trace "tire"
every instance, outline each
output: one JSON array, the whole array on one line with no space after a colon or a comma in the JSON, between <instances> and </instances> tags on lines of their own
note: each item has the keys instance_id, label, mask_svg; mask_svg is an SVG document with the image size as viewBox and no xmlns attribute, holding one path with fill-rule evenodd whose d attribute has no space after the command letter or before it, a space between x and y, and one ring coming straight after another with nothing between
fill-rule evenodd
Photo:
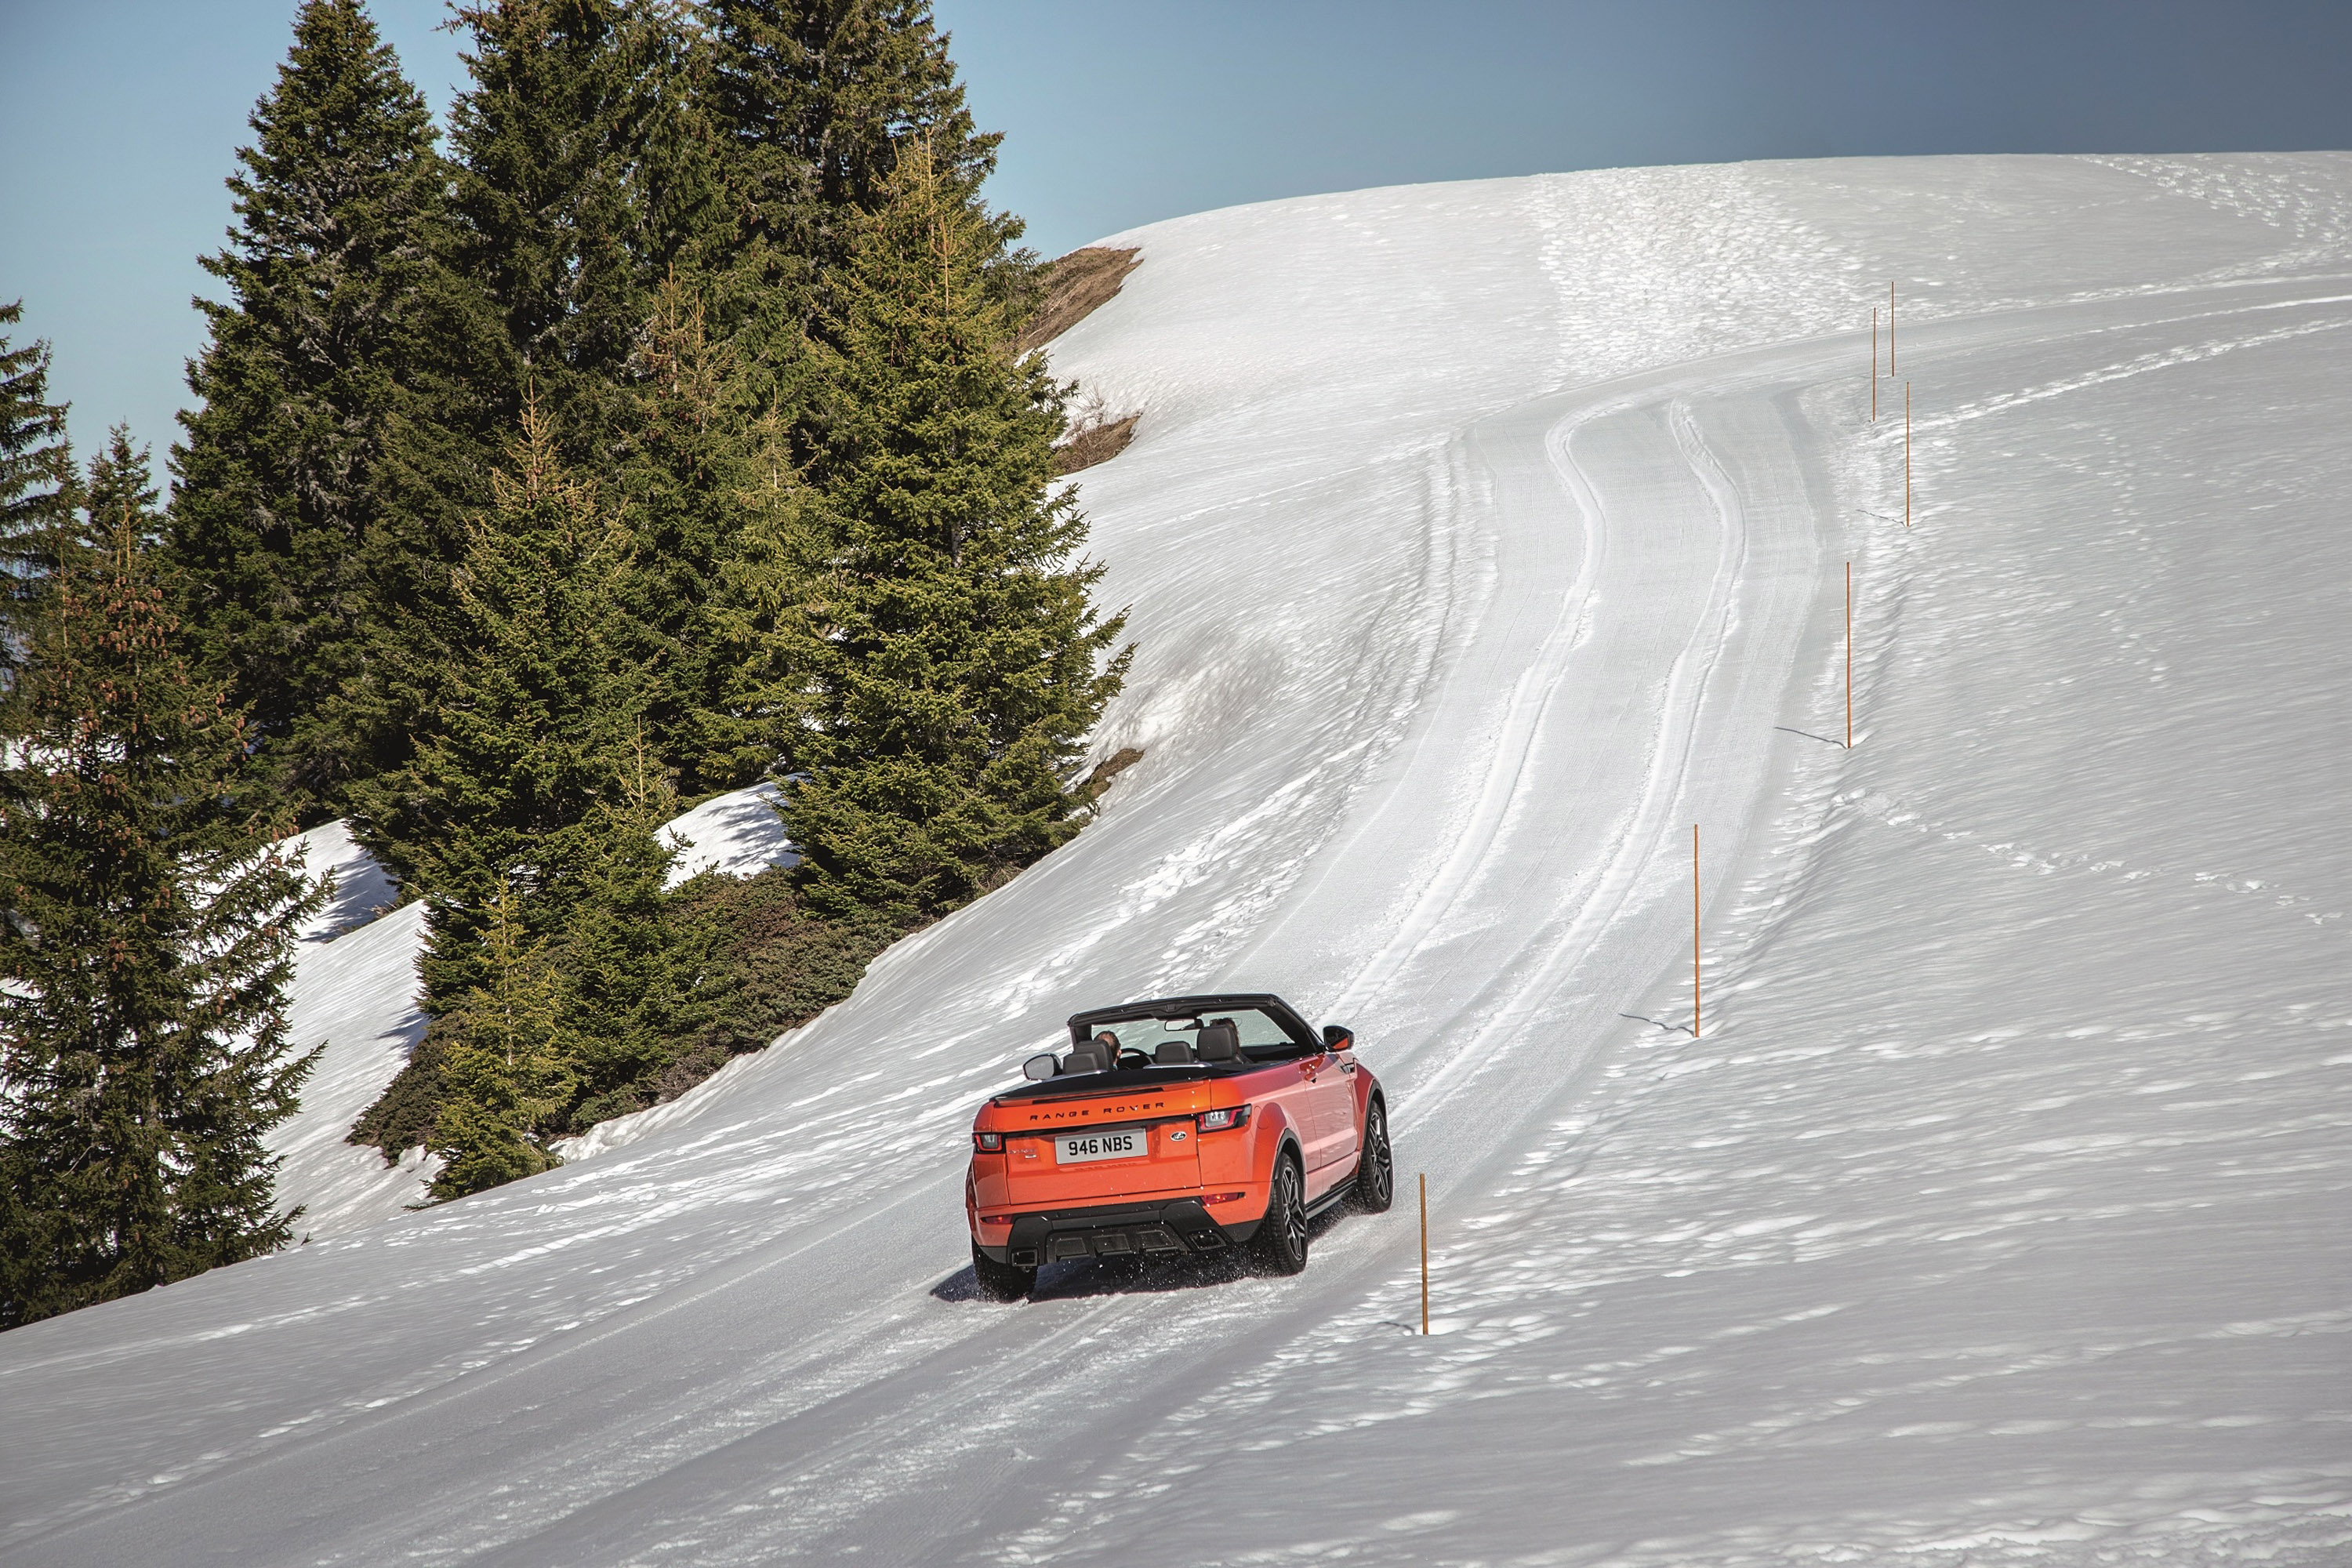
<instances>
[{"instance_id":1,"label":"tire","mask_svg":"<svg viewBox=\"0 0 2352 1568\"><path fill-rule=\"evenodd\" d=\"M1369 1215L1387 1212L1392 1203L1394 1184L1393 1162L1383 1102L1375 1097L1367 1109L1362 1147L1354 1191L1354 1207Z\"/></svg>"},{"instance_id":2,"label":"tire","mask_svg":"<svg viewBox=\"0 0 2352 1568\"><path fill-rule=\"evenodd\" d=\"M1024 1299L1034 1285L1037 1270L993 1261L974 1241L972 1247L973 1266L982 1294L988 1300L1009 1302Z\"/></svg>"},{"instance_id":3,"label":"tire","mask_svg":"<svg viewBox=\"0 0 2352 1568\"><path fill-rule=\"evenodd\" d=\"M1286 1152L1279 1156L1275 1169L1267 1210L1251 1247L1262 1272L1285 1276L1297 1275L1304 1269L1307 1259L1308 1238L1302 1170L1296 1157Z\"/></svg>"}]
</instances>

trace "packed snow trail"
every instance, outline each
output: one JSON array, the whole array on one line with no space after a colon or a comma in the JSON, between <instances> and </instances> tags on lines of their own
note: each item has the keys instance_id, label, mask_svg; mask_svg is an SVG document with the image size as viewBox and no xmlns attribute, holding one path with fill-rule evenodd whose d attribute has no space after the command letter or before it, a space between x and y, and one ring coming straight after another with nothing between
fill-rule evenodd
<instances>
[{"instance_id":1,"label":"packed snow trail","mask_svg":"<svg viewBox=\"0 0 2352 1568\"><path fill-rule=\"evenodd\" d=\"M2240 780L2269 843L2231 823L2227 847L2150 844L2136 867L2071 848L2020 853L1861 789L1823 803L1815 791L1863 756L1825 745L1811 757L1815 805L1756 837L1852 835L1853 816L1953 841L2000 878L2110 875L2109 907L2063 888L2015 931L2016 885L1973 890L1979 930L1954 931L1955 910L1905 898L1920 859L1906 844L1858 901L1814 844L1770 846L1800 867L1751 868L1713 1025L1688 1038L1688 971L1668 963L1650 1017L1674 1020L1603 1068L1617 1081L1529 1140L1499 1117L1480 1131L1511 1153L1450 1184L1484 1199L1441 1222L1439 1340L1412 1337L1411 1276L1172 1408L1116 1466L1063 1490L1063 1519L1013 1533L1039 1560L1119 1561L1176 1538L1312 1540L1312 1554L1427 1561L1748 1563L1899 1555L1906 1563L2338 1561L2347 1543L2346 1180L2345 855L2326 826L2343 788L2282 806ZM2352 333L2340 278L2276 290L2242 288L1921 330L1942 386L2007 385L2062 341L2110 358L2085 390L2232 357L2235 384L2165 387L2137 412L2234 400L2249 427L2296 409L2267 483L2311 507L2296 534L2263 542L2328 583L2249 662L2319 658L2310 693L2344 689L2352 659L2305 643L2352 563L2339 533L2352 464L2313 449L2351 390L2336 358L2261 365L2264 350ZM2005 705L1968 693L1973 750L2035 749L2026 799L1991 820L2023 823L2075 751L2069 815L2097 817L2099 795L2166 784L2137 725L1980 739ZM2147 953L2109 940L2154 912L2126 890L2179 853L2305 863L2294 893L2253 878ZM2128 583L2142 637L2189 630L2239 576ZM1347 1476L1381 1507L1306 1535L1285 1487L1301 1473ZM2037 501L1979 461L1979 504L1932 506L1942 550L1957 527ZM1506 1067L1477 1100L1555 1116L1570 1100ZM1905 591L1917 537L1859 552L1874 598ZM2023 688L2094 678L2099 658L2072 657L1999 665ZM2318 713L2301 737L2306 786L2352 735ZM2101 832L2180 820L2193 789L2115 815ZM1959 758L1913 771L1979 821ZM1842 714L1827 680L1786 721L1822 735ZM1936 418L1937 433L2021 406L2002 390ZM2039 523L2063 524L2078 498L2050 483ZM1478 1158L1458 1137L1431 1154L1425 1135L1407 1163ZM1937 649L1969 688L1984 647ZM1948 950L1974 938L2007 960L1953 963ZM2148 613L2160 589L2187 590L2186 618ZM2065 953L2038 953L2053 922L2080 923ZM2197 732L2161 709L2157 750ZM1888 745L1864 689L1864 743ZM2049 566L2008 574L2051 592ZM2101 475L2146 484L2154 462ZM1974 543L2000 555L2033 530ZM1570 995L1562 1034L1589 1026ZM1924 991L1918 1009L1872 992ZM2045 1031L2063 1054L2021 1048ZM1846 403L1842 385L1796 401Z\"/></svg>"},{"instance_id":2,"label":"packed snow trail","mask_svg":"<svg viewBox=\"0 0 2352 1568\"><path fill-rule=\"evenodd\" d=\"M1661 171L1360 194L1212 215L1142 232L1147 264L1057 362L1145 426L1086 495L1143 652L1102 742L1148 747L1101 823L1015 883L886 956L850 1004L602 1153L538 1180L0 1339L0 1555L19 1562L663 1561L2336 1561L2345 1549L2346 1055L2343 726L2346 457L2349 159L1973 160ZM1081 1003L1219 984L1263 984L1356 1026L1439 1218L1439 1334L1408 1335L1412 1237L1406 1213L1327 1224L1299 1279L1069 1268L1010 1310L971 1300L956 1205L970 1107ZM1905 325L1905 371L1923 390L1919 530L1901 533L1898 437L1865 422L1868 300L1898 265L1938 319ZM1826 746L1849 552L1863 574L1861 749ZM1687 1037L1688 823L1707 825L1709 1026ZM2261 501L2214 527L2211 473ZM2261 768L2201 760L2259 732Z\"/></svg>"}]
</instances>

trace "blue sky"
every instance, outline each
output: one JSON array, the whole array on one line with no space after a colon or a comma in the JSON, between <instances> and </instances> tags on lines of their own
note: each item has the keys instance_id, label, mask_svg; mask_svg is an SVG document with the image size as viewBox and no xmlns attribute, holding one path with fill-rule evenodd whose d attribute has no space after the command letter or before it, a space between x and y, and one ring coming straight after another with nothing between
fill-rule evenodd
<instances>
[{"instance_id":1,"label":"blue sky","mask_svg":"<svg viewBox=\"0 0 2352 1568\"><path fill-rule=\"evenodd\" d=\"M2352 0L2218 4L1873 0L1642 0L1638 3L1283 3L940 0L979 122L1007 134L992 200L1030 220L1030 243L1049 256L1136 223L1238 203L1370 185L1622 165L1792 157L1975 152L2179 152L2352 148ZM0 300L23 296L26 334L54 342L56 394L73 401L76 443L87 452L118 419L163 454L185 393L181 366L204 337L189 299L210 286L195 258L219 247L230 210L221 184L287 46L295 0L0 0ZM374 16L436 108L445 107L461 71L440 0L374 0Z\"/></svg>"}]
</instances>

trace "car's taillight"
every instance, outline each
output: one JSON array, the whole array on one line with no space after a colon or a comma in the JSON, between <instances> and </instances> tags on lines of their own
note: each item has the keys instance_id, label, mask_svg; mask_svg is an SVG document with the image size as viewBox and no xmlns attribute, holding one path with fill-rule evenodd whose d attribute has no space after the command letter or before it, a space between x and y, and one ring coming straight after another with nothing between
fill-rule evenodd
<instances>
[{"instance_id":1,"label":"car's taillight","mask_svg":"<svg viewBox=\"0 0 2352 1568\"><path fill-rule=\"evenodd\" d=\"M1003 1145L1003 1133L995 1131L976 1131L972 1134L976 1149L982 1152L1001 1152Z\"/></svg>"},{"instance_id":2,"label":"car's taillight","mask_svg":"<svg viewBox=\"0 0 2352 1568\"><path fill-rule=\"evenodd\" d=\"M1252 1108L1246 1105L1213 1110L1198 1115L1197 1123L1200 1131L1206 1132L1239 1128L1246 1123Z\"/></svg>"}]
</instances>

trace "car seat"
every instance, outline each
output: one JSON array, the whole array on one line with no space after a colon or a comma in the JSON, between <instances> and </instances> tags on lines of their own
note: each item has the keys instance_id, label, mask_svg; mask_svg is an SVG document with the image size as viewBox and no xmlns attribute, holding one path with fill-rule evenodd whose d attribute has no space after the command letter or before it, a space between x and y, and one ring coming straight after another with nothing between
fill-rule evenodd
<instances>
[{"instance_id":1,"label":"car seat","mask_svg":"<svg viewBox=\"0 0 2352 1568\"><path fill-rule=\"evenodd\" d=\"M1171 1038L1160 1044L1153 1054L1153 1065L1187 1065L1194 1060L1193 1051L1189 1044L1181 1038Z\"/></svg>"},{"instance_id":2,"label":"car seat","mask_svg":"<svg viewBox=\"0 0 2352 1568\"><path fill-rule=\"evenodd\" d=\"M1199 1032L1193 1047L1198 1059L1205 1063L1238 1061L1241 1058L1237 1026L1231 1018L1223 1018L1205 1023Z\"/></svg>"}]
</instances>

